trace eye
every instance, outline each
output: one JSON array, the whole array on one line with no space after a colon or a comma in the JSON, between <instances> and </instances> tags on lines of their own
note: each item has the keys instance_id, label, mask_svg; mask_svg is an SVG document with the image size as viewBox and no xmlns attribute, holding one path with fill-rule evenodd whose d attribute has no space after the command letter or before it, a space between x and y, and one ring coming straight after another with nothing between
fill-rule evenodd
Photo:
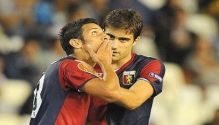
<instances>
[{"instance_id":1,"label":"eye","mask_svg":"<svg viewBox=\"0 0 219 125\"><path fill-rule=\"evenodd\" d=\"M92 31L91 34L92 35L94 36L97 35L97 31Z\"/></svg>"},{"instance_id":2,"label":"eye","mask_svg":"<svg viewBox=\"0 0 219 125\"><path fill-rule=\"evenodd\" d=\"M111 36L109 38L110 40L114 40L115 38Z\"/></svg>"},{"instance_id":3,"label":"eye","mask_svg":"<svg viewBox=\"0 0 219 125\"><path fill-rule=\"evenodd\" d=\"M110 40L114 40L115 38L116 37L111 34L106 34L109 36Z\"/></svg>"},{"instance_id":4,"label":"eye","mask_svg":"<svg viewBox=\"0 0 219 125\"><path fill-rule=\"evenodd\" d=\"M127 42L131 39L125 38L119 38L119 41L122 42Z\"/></svg>"}]
</instances>

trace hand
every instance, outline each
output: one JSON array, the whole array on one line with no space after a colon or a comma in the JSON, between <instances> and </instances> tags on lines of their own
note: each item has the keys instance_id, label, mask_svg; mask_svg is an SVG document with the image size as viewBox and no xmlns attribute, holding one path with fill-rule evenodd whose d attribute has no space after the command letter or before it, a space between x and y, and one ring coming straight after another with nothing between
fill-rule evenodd
<instances>
[{"instance_id":1,"label":"hand","mask_svg":"<svg viewBox=\"0 0 219 125\"><path fill-rule=\"evenodd\" d=\"M102 62L104 62L110 64L112 63L112 46L111 42L107 41L104 41L100 46L97 52L98 59Z\"/></svg>"},{"instance_id":2,"label":"hand","mask_svg":"<svg viewBox=\"0 0 219 125\"><path fill-rule=\"evenodd\" d=\"M95 52L94 52L92 48L88 45L86 45L84 46L86 51L88 52L90 56L93 61L100 64L102 63L106 63L111 64L112 60L112 54L111 43L108 41L104 41L100 46L96 54Z\"/></svg>"}]
</instances>

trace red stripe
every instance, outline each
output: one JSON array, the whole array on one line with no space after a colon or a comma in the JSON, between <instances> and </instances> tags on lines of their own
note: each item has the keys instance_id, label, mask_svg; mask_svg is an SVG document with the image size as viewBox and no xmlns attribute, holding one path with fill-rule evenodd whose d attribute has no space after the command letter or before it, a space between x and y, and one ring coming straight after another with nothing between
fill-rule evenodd
<instances>
[{"instance_id":1,"label":"red stripe","mask_svg":"<svg viewBox=\"0 0 219 125\"><path fill-rule=\"evenodd\" d=\"M152 77L149 76L150 73L154 73L160 76L161 70L161 62L158 60L153 60L150 62L142 68L140 75L140 77L148 79L150 82L153 82L157 80L156 78Z\"/></svg>"},{"instance_id":2,"label":"red stripe","mask_svg":"<svg viewBox=\"0 0 219 125\"><path fill-rule=\"evenodd\" d=\"M66 98L62 107L58 115L56 120L55 125L84 125L86 121L87 117L87 115L90 103L90 96L84 93L69 93L69 94Z\"/></svg>"}]
</instances>

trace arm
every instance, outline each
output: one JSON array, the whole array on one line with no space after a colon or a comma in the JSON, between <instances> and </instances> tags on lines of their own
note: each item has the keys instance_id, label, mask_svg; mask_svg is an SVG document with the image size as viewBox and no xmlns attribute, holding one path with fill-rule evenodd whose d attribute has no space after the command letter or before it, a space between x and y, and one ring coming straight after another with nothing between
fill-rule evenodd
<instances>
[{"instance_id":1,"label":"arm","mask_svg":"<svg viewBox=\"0 0 219 125\"><path fill-rule=\"evenodd\" d=\"M119 87L119 82L118 78L116 74L109 64L103 64L104 69L105 71L105 75L104 79L99 78L95 78L90 80L84 84L80 89L87 93L91 95L96 96L108 102L112 102L116 101L117 98L119 94L119 90L120 86Z\"/></svg>"},{"instance_id":2,"label":"arm","mask_svg":"<svg viewBox=\"0 0 219 125\"><path fill-rule=\"evenodd\" d=\"M144 66L140 74L140 76L136 82L130 89L126 89L122 88L120 90L120 94L119 101L117 101L117 103L129 109L134 109L138 107L142 104L147 100L153 96L153 97L159 94L162 90L162 80L164 75L165 69L164 65L159 61L158 60L154 60Z\"/></svg>"},{"instance_id":3,"label":"arm","mask_svg":"<svg viewBox=\"0 0 219 125\"><path fill-rule=\"evenodd\" d=\"M126 108L131 110L136 108L138 107L148 99L151 97L154 92L154 90L150 83L143 80L138 80L130 89L126 89L122 88L120 90L120 97L119 101L116 102L120 105L121 105Z\"/></svg>"},{"instance_id":4,"label":"arm","mask_svg":"<svg viewBox=\"0 0 219 125\"><path fill-rule=\"evenodd\" d=\"M103 42L96 55L90 48L86 46L86 49L90 55L93 61L94 61L99 64L104 74L104 75L103 79L99 78L95 78L90 80L84 84L81 88L83 91L94 96L96 96L105 100L109 102L115 102L119 94L120 85L119 84L119 80L114 70L111 66L112 55L111 44L112 43L107 42ZM100 55L97 55L98 54Z\"/></svg>"}]
</instances>

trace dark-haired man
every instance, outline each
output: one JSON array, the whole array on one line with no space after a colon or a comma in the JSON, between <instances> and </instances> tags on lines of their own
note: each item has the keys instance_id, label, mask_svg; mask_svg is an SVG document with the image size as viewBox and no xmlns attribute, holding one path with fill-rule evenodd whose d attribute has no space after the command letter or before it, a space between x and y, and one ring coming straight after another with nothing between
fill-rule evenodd
<instances>
[{"instance_id":1,"label":"dark-haired man","mask_svg":"<svg viewBox=\"0 0 219 125\"><path fill-rule=\"evenodd\" d=\"M60 34L60 38L61 46L68 56L57 61L51 64L39 81L38 85L34 92L33 110L32 111L30 125L82 125L86 124L86 120L89 106L90 106L90 94L98 97L109 102L114 102L118 94L119 84L117 75L111 67L112 55L111 44L108 40L106 35L97 23L95 19L85 18L69 23L63 27ZM101 69L104 73L104 77L102 78L97 77L92 67L94 63L100 65Z\"/></svg>"},{"instance_id":2,"label":"dark-haired man","mask_svg":"<svg viewBox=\"0 0 219 125\"><path fill-rule=\"evenodd\" d=\"M132 52L132 48L135 44L142 30L143 26L143 22L141 17L136 11L129 9L118 9L110 12L106 17L104 27L106 34L110 36L110 40L112 41L112 49L113 53L112 58L112 66L116 71L120 81L121 88L119 93L120 95L119 99L116 103L112 103L108 104L104 102L97 98L92 98L92 106L89 112L92 114L98 114L96 115L90 115L88 120L90 124L115 125L147 125L149 121L150 114L153 101L154 97L159 94L162 90L162 84L165 71L165 68L162 62L156 59L149 57L138 55ZM101 74L101 70L96 66L96 70Z\"/></svg>"}]
</instances>

